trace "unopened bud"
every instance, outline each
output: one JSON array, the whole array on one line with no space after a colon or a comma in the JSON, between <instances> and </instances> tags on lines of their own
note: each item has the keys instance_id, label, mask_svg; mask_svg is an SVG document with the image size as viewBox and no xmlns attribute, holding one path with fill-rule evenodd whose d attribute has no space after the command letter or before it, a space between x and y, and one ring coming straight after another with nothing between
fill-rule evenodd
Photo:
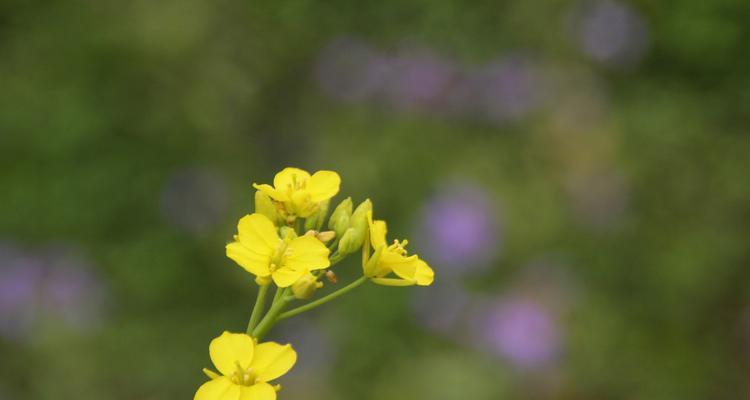
<instances>
[{"instance_id":1,"label":"unopened bud","mask_svg":"<svg viewBox=\"0 0 750 400\"><path fill-rule=\"evenodd\" d=\"M347 197L335 208L329 220L328 227L336 232L337 237L341 237L349 226L352 213L353 204L351 198Z\"/></svg>"},{"instance_id":2,"label":"unopened bud","mask_svg":"<svg viewBox=\"0 0 750 400\"><path fill-rule=\"evenodd\" d=\"M330 202L330 198L318 204L317 211L305 219L305 230L320 230L322 227L328 212Z\"/></svg>"},{"instance_id":3,"label":"unopened bud","mask_svg":"<svg viewBox=\"0 0 750 400\"><path fill-rule=\"evenodd\" d=\"M335 238L337 234L333 231L324 231L322 232L317 232L316 236L321 242L326 243Z\"/></svg>"},{"instance_id":4,"label":"unopened bud","mask_svg":"<svg viewBox=\"0 0 750 400\"><path fill-rule=\"evenodd\" d=\"M363 241L364 236L364 232L362 232L362 236L358 236L357 231L353 228L348 228L344 233L340 240L339 240L337 252L341 255L349 254L353 253L358 250L361 246Z\"/></svg>"},{"instance_id":5,"label":"unopened bud","mask_svg":"<svg viewBox=\"0 0 750 400\"><path fill-rule=\"evenodd\" d=\"M327 270L325 274L326 278L331 284L335 284L338 282L336 274L331 270Z\"/></svg>"},{"instance_id":6,"label":"unopened bud","mask_svg":"<svg viewBox=\"0 0 750 400\"><path fill-rule=\"evenodd\" d=\"M313 296L316 290L323 286L323 284L317 280L317 278L308 272L299 279L293 284L291 288L293 293L296 298L301 299L308 299Z\"/></svg>"},{"instance_id":7,"label":"unopened bud","mask_svg":"<svg viewBox=\"0 0 750 400\"><path fill-rule=\"evenodd\" d=\"M368 199L364 201L356 208L351 217L350 226L341 238L339 245L339 252L343 254L348 254L358 250L362 246L367 230L369 229L368 224L367 215L372 209L372 202Z\"/></svg>"},{"instance_id":8,"label":"unopened bud","mask_svg":"<svg viewBox=\"0 0 750 400\"><path fill-rule=\"evenodd\" d=\"M260 191L255 191L255 212L266 216L270 221L276 225L279 219L277 209L270 197L264 193Z\"/></svg>"}]
</instances>

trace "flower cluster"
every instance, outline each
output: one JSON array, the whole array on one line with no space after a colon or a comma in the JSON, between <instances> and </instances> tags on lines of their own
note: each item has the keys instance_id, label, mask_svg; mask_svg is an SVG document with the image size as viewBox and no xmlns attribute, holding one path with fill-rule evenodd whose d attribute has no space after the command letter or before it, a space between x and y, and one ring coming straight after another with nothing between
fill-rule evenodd
<instances>
[{"instance_id":1,"label":"flower cluster","mask_svg":"<svg viewBox=\"0 0 750 400\"><path fill-rule=\"evenodd\" d=\"M427 263L416 255L409 255L406 249L407 240L394 240L390 245L386 240L387 226L385 221L373 219L373 205L368 198L355 207L351 198L345 198L328 216L330 201L339 191L341 181L337 172L319 171L312 174L298 168L286 168L274 176L273 184L255 184L255 213L240 218L233 241L226 246L226 255L253 276L259 286L258 295L245 333L225 332L210 343L209 350L211 359L219 373L203 369L210 380L202 385L195 394L194 400L274 400L281 386L268 383L283 375L293 367L297 356L291 345L260 341L276 323L329 302L368 282L389 286L431 285L435 274ZM332 267L359 250L362 255L362 276L350 283L313 301L316 292L324 286L323 278L332 285L338 284ZM270 288L275 286L275 293L267 306ZM289 305L301 301L306 303L288 310Z\"/></svg>"}]
</instances>

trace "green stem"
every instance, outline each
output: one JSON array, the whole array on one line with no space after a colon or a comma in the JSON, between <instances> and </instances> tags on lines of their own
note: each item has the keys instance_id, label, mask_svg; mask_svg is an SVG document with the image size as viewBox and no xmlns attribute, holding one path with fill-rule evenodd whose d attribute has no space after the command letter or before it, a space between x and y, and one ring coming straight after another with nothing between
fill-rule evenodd
<instances>
[{"instance_id":1,"label":"green stem","mask_svg":"<svg viewBox=\"0 0 750 400\"><path fill-rule=\"evenodd\" d=\"M346 286L328 295L317 300L291 310L279 315L278 319L280 320L295 316L301 313L312 309L324 304L341 296L354 289L367 281L367 277L363 276Z\"/></svg>"},{"instance_id":2,"label":"green stem","mask_svg":"<svg viewBox=\"0 0 750 400\"><path fill-rule=\"evenodd\" d=\"M337 251L331 255L330 260L330 264L328 268L329 268L343 260L347 256L341 254Z\"/></svg>"},{"instance_id":3,"label":"green stem","mask_svg":"<svg viewBox=\"0 0 750 400\"><path fill-rule=\"evenodd\" d=\"M284 290L283 288L277 287L273 298L272 301L272 305L276 303L281 296Z\"/></svg>"},{"instance_id":4,"label":"green stem","mask_svg":"<svg viewBox=\"0 0 750 400\"><path fill-rule=\"evenodd\" d=\"M257 324L260 318L262 312L265 306L265 302L267 293L270 285L262 285L259 289L256 300L247 328L247 333L250 334Z\"/></svg>"},{"instance_id":5,"label":"green stem","mask_svg":"<svg viewBox=\"0 0 750 400\"><path fill-rule=\"evenodd\" d=\"M274 326L277 321L279 316L290 299L284 295L287 290L279 288L277 293L281 292L278 300L274 302L268 312L257 326L252 332L251 336L259 340Z\"/></svg>"}]
</instances>

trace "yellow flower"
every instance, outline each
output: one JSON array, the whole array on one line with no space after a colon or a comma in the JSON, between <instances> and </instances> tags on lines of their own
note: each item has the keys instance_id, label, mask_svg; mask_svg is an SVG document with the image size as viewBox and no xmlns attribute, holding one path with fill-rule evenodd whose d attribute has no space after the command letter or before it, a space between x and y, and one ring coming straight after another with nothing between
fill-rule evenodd
<instances>
[{"instance_id":1,"label":"yellow flower","mask_svg":"<svg viewBox=\"0 0 750 400\"><path fill-rule=\"evenodd\" d=\"M392 245L387 245L386 240L387 227L385 221L379 220L373 221L371 210L367 215L369 230L369 243L365 242L363 249L363 264L364 274L375 283L391 286L406 286L415 285L426 286L431 284L434 279L434 272L425 261L421 260L417 255L408 256L405 248L408 243L407 240L399 241L395 239ZM375 251L371 258L368 244L371 244ZM392 272L399 278L386 278Z\"/></svg>"},{"instance_id":2,"label":"yellow flower","mask_svg":"<svg viewBox=\"0 0 750 400\"><path fill-rule=\"evenodd\" d=\"M266 281L271 277L278 287L288 287L300 278L310 271L327 268L330 264L329 257L329 249L314 236L305 236L280 238L274 225L266 216L256 213L242 217L238 224L238 235L234 235L236 240L225 247L227 256L249 272Z\"/></svg>"},{"instance_id":3,"label":"yellow flower","mask_svg":"<svg viewBox=\"0 0 750 400\"><path fill-rule=\"evenodd\" d=\"M219 374L204 368L204 372L212 379L200 387L194 396L194 400L274 400L278 389L268 383L288 372L296 362L297 355L290 345L282 345L272 342L258 343L252 338L245 334L231 333L225 331L222 335L212 340L209 347L210 357Z\"/></svg>"},{"instance_id":4,"label":"yellow flower","mask_svg":"<svg viewBox=\"0 0 750 400\"><path fill-rule=\"evenodd\" d=\"M320 204L336 195L340 186L340 176L334 171L317 171L312 176L306 171L296 168L287 167L275 175L273 187L267 184L253 184L253 187L263 192L274 200L283 204L285 209L288 214L306 218L314 214L318 209Z\"/></svg>"}]
</instances>

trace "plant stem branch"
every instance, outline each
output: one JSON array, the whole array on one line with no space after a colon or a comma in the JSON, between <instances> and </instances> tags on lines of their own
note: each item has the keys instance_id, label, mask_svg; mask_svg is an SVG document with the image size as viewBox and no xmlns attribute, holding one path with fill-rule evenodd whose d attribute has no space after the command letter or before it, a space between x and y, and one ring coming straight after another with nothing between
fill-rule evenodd
<instances>
[{"instance_id":1,"label":"plant stem branch","mask_svg":"<svg viewBox=\"0 0 750 400\"><path fill-rule=\"evenodd\" d=\"M348 285L332 293L317 300L291 310L279 315L278 319L280 320L285 319L315 308L339 297L354 289L367 281L367 277L363 276Z\"/></svg>"},{"instance_id":2,"label":"plant stem branch","mask_svg":"<svg viewBox=\"0 0 750 400\"><path fill-rule=\"evenodd\" d=\"M285 295L285 294L288 289L283 289L279 288L275 297L279 297L274 302L268 312L257 326L252 332L251 336L259 340L274 326L277 321L279 316L289 300Z\"/></svg>"},{"instance_id":3,"label":"plant stem branch","mask_svg":"<svg viewBox=\"0 0 750 400\"><path fill-rule=\"evenodd\" d=\"M250 334L257 324L260 319L261 314L265 306L265 302L268 290L271 285L262 285L259 289L249 322L248 321L247 333Z\"/></svg>"}]
</instances>

